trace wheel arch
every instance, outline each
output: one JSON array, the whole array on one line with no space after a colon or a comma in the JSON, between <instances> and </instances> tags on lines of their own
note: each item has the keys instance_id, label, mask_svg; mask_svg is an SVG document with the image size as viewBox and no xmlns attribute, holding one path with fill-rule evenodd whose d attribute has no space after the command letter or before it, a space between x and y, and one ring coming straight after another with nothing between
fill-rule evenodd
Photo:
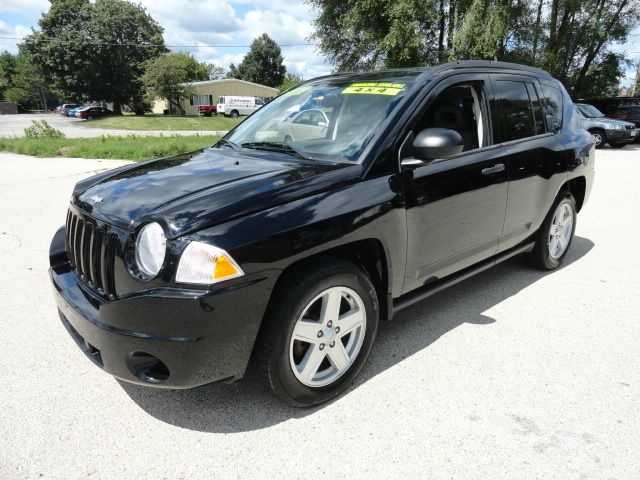
<instances>
[{"instance_id":1,"label":"wheel arch","mask_svg":"<svg viewBox=\"0 0 640 480\"><path fill-rule=\"evenodd\" d=\"M586 178L583 176L579 176L566 181L563 185L560 191L568 192L572 194L576 202L576 208L579 213L584 203L586 192Z\"/></svg>"},{"instance_id":2,"label":"wheel arch","mask_svg":"<svg viewBox=\"0 0 640 480\"><path fill-rule=\"evenodd\" d=\"M269 302L276 296L282 284L286 283L289 277L301 269L307 268L311 265L321 262L325 259L337 258L353 264L362 269L368 276L375 287L379 302L381 319L386 320L390 319L390 313L392 307L390 281L388 257L382 242L378 239L368 238L340 245L305 257L290 264L280 273L272 291Z\"/></svg>"}]
</instances>

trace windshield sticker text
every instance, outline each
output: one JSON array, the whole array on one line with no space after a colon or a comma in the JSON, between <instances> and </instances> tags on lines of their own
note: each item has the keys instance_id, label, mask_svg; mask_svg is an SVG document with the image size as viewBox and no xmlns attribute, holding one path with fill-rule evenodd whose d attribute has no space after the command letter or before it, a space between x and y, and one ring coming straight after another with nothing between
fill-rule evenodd
<instances>
[{"instance_id":1,"label":"windshield sticker text","mask_svg":"<svg viewBox=\"0 0 640 480\"><path fill-rule=\"evenodd\" d=\"M350 85L341 92L343 94L363 94L384 95L388 95L392 96L396 95L405 88L405 84L401 83L379 82L357 82Z\"/></svg>"}]
</instances>

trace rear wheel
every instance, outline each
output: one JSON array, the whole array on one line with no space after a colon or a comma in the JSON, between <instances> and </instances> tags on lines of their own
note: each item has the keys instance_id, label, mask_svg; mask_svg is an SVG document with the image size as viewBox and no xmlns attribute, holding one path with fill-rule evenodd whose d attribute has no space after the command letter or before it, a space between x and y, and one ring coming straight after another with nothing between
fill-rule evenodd
<instances>
[{"instance_id":1,"label":"rear wheel","mask_svg":"<svg viewBox=\"0 0 640 480\"><path fill-rule=\"evenodd\" d=\"M559 195L543 223L537 234L536 243L533 250L529 255L530 263L537 268L544 270L552 270L558 267L566 255L568 251L575 232L577 215L576 204L573 194L564 192Z\"/></svg>"},{"instance_id":2,"label":"rear wheel","mask_svg":"<svg viewBox=\"0 0 640 480\"><path fill-rule=\"evenodd\" d=\"M597 129L593 129L595 130L590 130L590 132L595 142L595 148L601 148L605 146L606 140L605 134L603 130Z\"/></svg>"},{"instance_id":3,"label":"rear wheel","mask_svg":"<svg viewBox=\"0 0 640 480\"><path fill-rule=\"evenodd\" d=\"M609 145L613 148L618 149L622 148L626 146L626 142L609 142Z\"/></svg>"},{"instance_id":4,"label":"rear wheel","mask_svg":"<svg viewBox=\"0 0 640 480\"><path fill-rule=\"evenodd\" d=\"M260 369L268 384L277 396L294 406L305 407L322 403L338 395L346 389L357 376L367 359L376 334L378 322L378 304L375 289L366 274L356 266L338 259L326 257L292 274L279 288L273 299L263 328L257 360Z\"/></svg>"},{"instance_id":5,"label":"rear wheel","mask_svg":"<svg viewBox=\"0 0 640 480\"><path fill-rule=\"evenodd\" d=\"M284 143L288 145L289 144L292 142L292 137L288 135L287 134L284 138Z\"/></svg>"}]
</instances>

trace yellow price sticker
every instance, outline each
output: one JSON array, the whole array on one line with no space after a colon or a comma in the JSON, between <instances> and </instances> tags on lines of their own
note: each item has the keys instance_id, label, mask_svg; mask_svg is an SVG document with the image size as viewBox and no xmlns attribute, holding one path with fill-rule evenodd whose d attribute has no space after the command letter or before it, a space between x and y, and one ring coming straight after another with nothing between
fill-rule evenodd
<instances>
[{"instance_id":1,"label":"yellow price sticker","mask_svg":"<svg viewBox=\"0 0 640 480\"><path fill-rule=\"evenodd\" d=\"M286 97L291 96L298 95L312 88L312 85L306 85L294 89L285 93L280 96Z\"/></svg>"},{"instance_id":2,"label":"yellow price sticker","mask_svg":"<svg viewBox=\"0 0 640 480\"><path fill-rule=\"evenodd\" d=\"M356 82L345 88L341 93L344 94L362 94L385 95L394 96L403 91L406 85L402 83L380 82Z\"/></svg>"}]
</instances>

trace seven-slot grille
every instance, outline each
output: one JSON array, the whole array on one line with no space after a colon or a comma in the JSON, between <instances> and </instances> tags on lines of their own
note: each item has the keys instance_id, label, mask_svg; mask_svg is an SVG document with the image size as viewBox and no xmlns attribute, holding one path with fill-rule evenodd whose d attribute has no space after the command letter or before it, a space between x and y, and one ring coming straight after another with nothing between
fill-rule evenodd
<instances>
[{"instance_id":1,"label":"seven-slot grille","mask_svg":"<svg viewBox=\"0 0 640 480\"><path fill-rule=\"evenodd\" d=\"M117 235L99 226L88 219L83 219L70 209L67 214L66 227L66 245L69 261L80 277L109 297L115 296L114 271L114 263L117 240Z\"/></svg>"}]
</instances>

